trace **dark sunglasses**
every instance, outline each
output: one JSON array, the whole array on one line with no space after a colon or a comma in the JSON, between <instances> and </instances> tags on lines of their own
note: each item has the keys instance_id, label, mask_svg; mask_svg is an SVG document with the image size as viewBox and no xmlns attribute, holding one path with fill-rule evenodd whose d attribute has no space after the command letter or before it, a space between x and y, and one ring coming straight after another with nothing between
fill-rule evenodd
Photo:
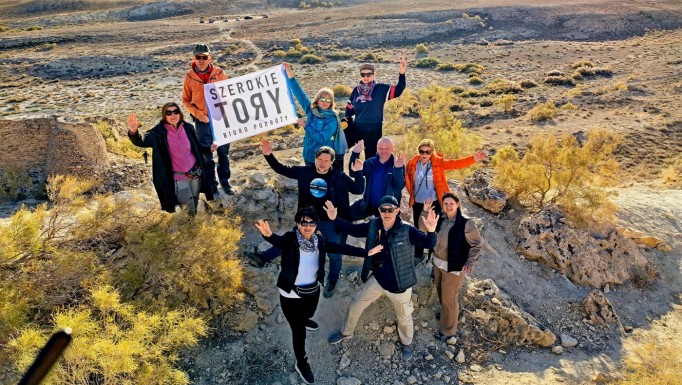
<instances>
[{"instance_id":1,"label":"dark sunglasses","mask_svg":"<svg viewBox=\"0 0 682 385\"><path fill-rule=\"evenodd\" d=\"M432 150L419 150L419 154L424 155L430 155L432 154Z\"/></svg>"},{"instance_id":2,"label":"dark sunglasses","mask_svg":"<svg viewBox=\"0 0 682 385\"><path fill-rule=\"evenodd\" d=\"M179 109L176 109L172 110L168 109L165 111L165 115L168 116L170 116L174 114L177 115L181 114Z\"/></svg>"},{"instance_id":3,"label":"dark sunglasses","mask_svg":"<svg viewBox=\"0 0 682 385\"><path fill-rule=\"evenodd\" d=\"M370 77L375 73L371 72L361 72L360 75L362 77Z\"/></svg>"},{"instance_id":4,"label":"dark sunglasses","mask_svg":"<svg viewBox=\"0 0 682 385\"><path fill-rule=\"evenodd\" d=\"M380 207L379 210L382 213L395 213L393 212L397 209L394 207Z\"/></svg>"},{"instance_id":5,"label":"dark sunglasses","mask_svg":"<svg viewBox=\"0 0 682 385\"><path fill-rule=\"evenodd\" d=\"M306 221L302 220L298 223L303 227L313 227L317 226L318 222L316 221Z\"/></svg>"},{"instance_id":6,"label":"dark sunglasses","mask_svg":"<svg viewBox=\"0 0 682 385\"><path fill-rule=\"evenodd\" d=\"M318 99L319 102L323 102L330 103L332 102L332 99L330 98L324 98L322 97Z\"/></svg>"},{"instance_id":7,"label":"dark sunglasses","mask_svg":"<svg viewBox=\"0 0 682 385\"><path fill-rule=\"evenodd\" d=\"M195 58L197 60L208 60L209 58L209 56L207 55L196 55Z\"/></svg>"}]
</instances>

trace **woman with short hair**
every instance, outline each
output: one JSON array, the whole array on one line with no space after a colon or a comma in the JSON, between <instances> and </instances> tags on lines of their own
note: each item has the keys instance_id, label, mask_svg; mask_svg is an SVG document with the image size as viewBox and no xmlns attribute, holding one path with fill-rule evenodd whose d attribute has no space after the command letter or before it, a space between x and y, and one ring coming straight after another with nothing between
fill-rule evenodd
<instances>
[{"instance_id":1,"label":"woman with short hair","mask_svg":"<svg viewBox=\"0 0 682 385\"><path fill-rule=\"evenodd\" d=\"M314 376L310 367L305 349L306 330L317 330L318 324L311 319L315 312L319 301L320 289L324 282L324 265L327 252L341 253L353 256L365 257L373 255L381 251L382 247L378 246L368 250L344 244L329 242L317 231L319 217L314 207L303 207L295 213L296 228L282 235L273 234L267 221L259 220L256 226L266 241L282 251L281 270L277 280L277 285L280 295L280 303L283 313L291 328L294 353L296 360L295 369L305 383L310 384L314 383Z\"/></svg>"},{"instance_id":2,"label":"woman with short hair","mask_svg":"<svg viewBox=\"0 0 682 385\"><path fill-rule=\"evenodd\" d=\"M199 193L203 192L208 200L214 199L210 187L202 176L202 171L204 167L200 144L193 126L189 123L185 122L183 114L178 104L174 102L164 104L161 110L161 120L155 127L142 134L138 131L139 123L134 113L130 114L127 121L128 129L128 137L133 144L139 147L152 148L152 180L162 209L171 213L175 212L176 204L187 208L190 215L196 215Z\"/></svg>"}]
</instances>

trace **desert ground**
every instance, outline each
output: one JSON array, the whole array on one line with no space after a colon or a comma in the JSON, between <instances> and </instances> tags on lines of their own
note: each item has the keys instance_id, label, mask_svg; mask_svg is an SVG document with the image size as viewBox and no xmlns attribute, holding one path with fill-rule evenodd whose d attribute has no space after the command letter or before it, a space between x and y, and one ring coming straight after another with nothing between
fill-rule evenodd
<instances>
[{"instance_id":1,"label":"desert ground","mask_svg":"<svg viewBox=\"0 0 682 385\"><path fill-rule=\"evenodd\" d=\"M469 98L470 107L454 113L469 131L480 134L491 152L510 143L523 151L531 137L539 133L570 134L602 127L622 134L625 140L615 153L622 172L617 189L618 225L656 236L672 247L670 252L641 248L659 276L647 287L629 283L603 290L618 315L620 327L604 327L587 324L578 305L592 289L573 283L558 271L521 257L514 249L514 231L527 211L513 207L495 215L465 200L464 212L484 222L482 234L488 244L473 276L475 280L493 280L511 301L547 330L577 338L578 344L559 355L546 348L512 346L472 355L463 364L448 359L431 335L437 326L434 305L423 305L415 314L415 358L408 363L378 355L375 348L392 337L381 330L396 323L389 302L381 299L363 314L354 339L332 347L326 337L340 326L351 295L358 287L357 280L343 279L337 295L321 300L316 317L321 329L308 335L307 345L318 384L335 384L341 378L356 378L363 384L591 384L618 375L622 358L639 337L650 335L679 347L682 330L682 189L667 186L661 174L678 160L682 151L682 4L678 1L542 1L503 0L481 1L346 1L332 8L298 9L298 1L61 1L11 1L0 5L0 85L0 119L20 120L51 116L67 122L103 118L124 122L128 113L137 112L145 126L152 126L163 103L180 100L183 77L190 65L192 46L200 41L211 45L216 63L232 77L287 61L293 62L298 79L309 94L324 86L356 84L360 56L371 52L379 57L377 65L378 82L396 82L398 56L408 56L407 85L412 91L434 84L480 89L493 80L532 81L536 86L518 92L512 113L504 113L494 106L490 95ZM288 328L278 309L265 314L251 295L242 306L259 314L256 327L244 333L217 326L196 350L184 353L181 364L195 384L298 384ZM253 173L269 173L253 139L233 144L233 182L239 195ZM484 66L481 85L469 85L467 74L412 66L424 55L450 63L476 63ZM275 305L276 264L261 269L245 265L248 294L267 292ZM572 64L582 61L610 70L608 75L576 78L571 86L545 83L548 73L572 74ZM300 132L273 132L270 136L279 146L278 159L300 158ZM293 38L327 60L317 64L297 64L298 58L278 57L277 50L290 50ZM532 123L526 114L536 103L549 101L559 106L571 103L576 109L558 109L552 121ZM421 265L418 296L431 297L428 267ZM252 219L246 219L244 247L263 246L252 230ZM351 278L361 265L351 259L344 261L344 275ZM428 47L428 55L415 53L415 45L422 43ZM336 52L349 54L348 58L331 59ZM150 185L134 191L150 195ZM251 14L254 19L235 20ZM234 203L227 197L222 205Z\"/></svg>"}]
</instances>

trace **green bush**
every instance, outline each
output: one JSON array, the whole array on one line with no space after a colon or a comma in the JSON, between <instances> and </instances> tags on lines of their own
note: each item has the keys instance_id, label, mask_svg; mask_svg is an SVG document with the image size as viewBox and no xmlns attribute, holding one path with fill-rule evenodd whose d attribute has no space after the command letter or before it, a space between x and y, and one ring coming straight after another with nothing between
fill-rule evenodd
<instances>
[{"instance_id":1,"label":"green bush","mask_svg":"<svg viewBox=\"0 0 682 385\"><path fill-rule=\"evenodd\" d=\"M418 54L427 54L429 51L427 46L423 43L420 43L415 46L415 53Z\"/></svg>"},{"instance_id":2,"label":"green bush","mask_svg":"<svg viewBox=\"0 0 682 385\"><path fill-rule=\"evenodd\" d=\"M340 51L336 51L326 55L328 59L335 60L343 60L351 58L351 54L346 52Z\"/></svg>"},{"instance_id":3,"label":"green bush","mask_svg":"<svg viewBox=\"0 0 682 385\"><path fill-rule=\"evenodd\" d=\"M483 81L480 77L476 76L473 76L468 79L468 83L472 85L479 85L483 83Z\"/></svg>"},{"instance_id":4,"label":"green bush","mask_svg":"<svg viewBox=\"0 0 682 385\"><path fill-rule=\"evenodd\" d=\"M468 63L464 64L455 64L456 70L463 73L469 74L473 73L476 74L480 74L484 71L484 67L481 65L474 63Z\"/></svg>"},{"instance_id":5,"label":"green bush","mask_svg":"<svg viewBox=\"0 0 682 385\"><path fill-rule=\"evenodd\" d=\"M273 52L273 56L280 58L287 56L287 52L283 50L277 50Z\"/></svg>"},{"instance_id":6,"label":"green bush","mask_svg":"<svg viewBox=\"0 0 682 385\"><path fill-rule=\"evenodd\" d=\"M435 58L430 57L426 57L417 60L414 65L417 68L431 68L435 67L439 64L439 60Z\"/></svg>"},{"instance_id":7,"label":"green bush","mask_svg":"<svg viewBox=\"0 0 682 385\"><path fill-rule=\"evenodd\" d=\"M111 122L105 120L101 120L94 123L93 125L97 131L101 134L106 144L107 150L115 154L122 155L131 158L138 159L142 159L142 153L147 149L138 147L131 143L127 137L121 137L116 129L113 127Z\"/></svg>"},{"instance_id":8,"label":"green bush","mask_svg":"<svg viewBox=\"0 0 682 385\"><path fill-rule=\"evenodd\" d=\"M546 103L539 103L529 111L528 116L532 122L536 122L552 120L556 112L556 107L554 103L550 101Z\"/></svg>"},{"instance_id":9,"label":"green bush","mask_svg":"<svg viewBox=\"0 0 682 385\"><path fill-rule=\"evenodd\" d=\"M520 84L506 79L496 79L484 85L484 89L490 93L495 94L501 94L518 93L524 91Z\"/></svg>"},{"instance_id":10,"label":"green bush","mask_svg":"<svg viewBox=\"0 0 682 385\"><path fill-rule=\"evenodd\" d=\"M346 97L351 95L352 91L352 87L345 85L334 85L332 88L335 97Z\"/></svg>"},{"instance_id":11,"label":"green bush","mask_svg":"<svg viewBox=\"0 0 682 385\"><path fill-rule=\"evenodd\" d=\"M563 210L573 223L579 226L586 226L591 223L610 222L614 220L617 208L608 198L614 193L606 187L613 185L618 179L618 165L613 155L613 150L622 142L622 136L604 130L595 130L588 133L588 141L581 146L573 135L565 135L559 140L555 137L547 134L539 135L531 139L529 149L522 158L511 145L501 148L492 159L491 165L495 170L494 184L524 205L537 211L550 204L556 204Z\"/></svg>"},{"instance_id":12,"label":"green bush","mask_svg":"<svg viewBox=\"0 0 682 385\"><path fill-rule=\"evenodd\" d=\"M535 81L527 79L524 79L519 83L521 87L525 89L530 88L536 87L537 85L537 83Z\"/></svg>"},{"instance_id":13,"label":"green bush","mask_svg":"<svg viewBox=\"0 0 682 385\"><path fill-rule=\"evenodd\" d=\"M453 71L457 69L453 63L439 63L436 67L436 71Z\"/></svg>"},{"instance_id":14,"label":"green bush","mask_svg":"<svg viewBox=\"0 0 682 385\"><path fill-rule=\"evenodd\" d=\"M299 61L299 63L304 64L316 64L320 63L324 61L323 59L315 55L311 54L305 54L307 55L303 55Z\"/></svg>"},{"instance_id":15,"label":"green bush","mask_svg":"<svg viewBox=\"0 0 682 385\"><path fill-rule=\"evenodd\" d=\"M378 55L374 53L368 52L359 56L358 59L359 61L368 62L378 62L382 61L382 58Z\"/></svg>"},{"instance_id":16,"label":"green bush","mask_svg":"<svg viewBox=\"0 0 682 385\"><path fill-rule=\"evenodd\" d=\"M505 113L510 113L514 111L514 109L513 105L517 98L512 95L504 94L506 95L500 95L498 99L494 103L501 108Z\"/></svg>"}]
</instances>

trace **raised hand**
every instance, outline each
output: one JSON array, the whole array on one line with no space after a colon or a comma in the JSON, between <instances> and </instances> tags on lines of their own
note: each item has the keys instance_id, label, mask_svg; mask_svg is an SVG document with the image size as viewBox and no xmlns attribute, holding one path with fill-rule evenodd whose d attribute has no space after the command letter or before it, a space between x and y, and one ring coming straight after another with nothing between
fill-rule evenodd
<instances>
[{"instance_id":1,"label":"raised hand","mask_svg":"<svg viewBox=\"0 0 682 385\"><path fill-rule=\"evenodd\" d=\"M351 171L357 172L358 171L362 171L363 169L364 163L362 160L358 159L357 159L350 165Z\"/></svg>"},{"instance_id":2,"label":"raised hand","mask_svg":"<svg viewBox=\"0 0 682 385\"><path fill-rule=\"evenodd\" d=\"M401 57L399 59L399 73L404 75L407 67L407 58L404 56L406 55L401 55Z\"/></svg>"},{"instance_id":3,"label":"raised hand","mask_svg":"<svg viewBox=\"0 0 682 385\"><path fill-rule=\"evenodd\" d=\"M322 208L326 211L327 215L331 221L335 220L337 216L337 209L333 204L331 201L327 200Z\"/></svg>"},{"instance_id":4,"label":"raised hand","mask_svg":"<svg viewBox=\"0 0 682 385\"><path fill-rule=\"evenodd\" d=\"M292 78L295 77L292 67L291 67L290 63L286 62L283 62L282 64L286 71L288 78Z\"/></svg>"},{"instance_id":5,"label":"raised hand","mask_svg":"<svg viewBox=\"0 0 682 385\"><path fill-rule=\"evenodd\" d=\"M300 118L297 119L297 124L301 127L305 127L305 125L306 121L304 119Z\"/></svg>"},{"instance_id":6,"label":"raised hand","mask_svg":"<svg viewBox=\"0 0 682 385\"><path fill-rule=\"evenodd\" d=\"M263 220L258 220L255 224L255 225L263 236L268 237L272 236L272 232L271 230L268 222Z\"/></svg>"},{"instance_id":7,"label":"raised hand","mask_svg":"<svg viewBox=\"0 0 682 385\"><path fill-rule=\"evenodd\" d=\"M361 153L364 149L365 148L364 144L364 140L360 140L353 146L352 151L353 152L357 153Z\"/></svg>"},{"instance_id":8,"label":"raised hand","mask_svg":"<svg viewBox=\"0 0 682 385\"><path fill-rule=\"evenodd\" d=\"M129 131L133 134L136 134L138 130L139 123L134 113L132 113L128 116L127 121L127 123Z\"/></svg>"},{"instance_id":9,"label":"raised hand","mask_svg":"<svg viewBox=\"0 0 682 385\"><path fill-rule=\"evenodd\" d=\"M209 121L210 121L208 116L207 115L203 115L203 116L197 118L202 122L205 123L209 123Z\"/></svg>"},{"instance_id":10,"label":"raised hand","mask_svg":"<svg viewBox=\"0 0 682 385\"><path fill-rule=\"evenodd\" d=\"M421 216L421 218L428 232L435 232L436 227L439 217L440 216L436 215L434 211L430 211L426 217Z\"/></svg>"},{"instance_id":11,"label":"raised hand","mask_svg":"<svg viewBox=\"0 0 682 385\"><path fill-rule=\"evenodd\" d=\"M405 164L406 157L405 154L398 154L394 161L394 167L399 168L403 167Z\"/></svg>"},{"instance_id":12,"label":"raised hand","mask_svg":"<svg viewBox=\"0 0 682 385\"><path fill-rule=\"evenodd\" d=\"M435 199L429 198L427 198L424 202L422 211L427 212L427 213L431 211L434 200Z\"/></svg>"},{"instance_id":13,"label":"raised hand","mask_svg":"<svg viewBox=\"0 0 682 385\"><path fill-rule=\"evenodd\" d=\"M216 143L212 143L210 148L211 150L211 152L215 152L218 147L219 147Z\"/></svg>"},{"instance_id":14,"label":"raised hand","mask_svg":"<svg viewBox=\"0 0 682 385\"><path fill-rule=\"evenodd\" d=\"M383 245L380 244L374 247L369 250L368 251L368 256L371 256L377 254L382 250L383 250Z\"/></svg>"},{"instance_id":15,"label":"raised hand","mask_svg":"<svg viewBox=\"0 0 682 385\"><path fill-rule=\"evenodd\" d=\"M486 158L487 155L486 154L483 150L479 149L478 149L473 156L474 160L477 162L482 160Z\"/></svg>"},{"instance_id":16,"label":"raised hand","mask_svg":"<svg viewBox=\"0 0 682 385\"><path fill-rule=\"evenodd\" d=\"M263 154L263 155L268 156L272 154L272 146L268 140L264 139L262 140L261 141L261 150Z\"/></svg>"}]
</instances>

